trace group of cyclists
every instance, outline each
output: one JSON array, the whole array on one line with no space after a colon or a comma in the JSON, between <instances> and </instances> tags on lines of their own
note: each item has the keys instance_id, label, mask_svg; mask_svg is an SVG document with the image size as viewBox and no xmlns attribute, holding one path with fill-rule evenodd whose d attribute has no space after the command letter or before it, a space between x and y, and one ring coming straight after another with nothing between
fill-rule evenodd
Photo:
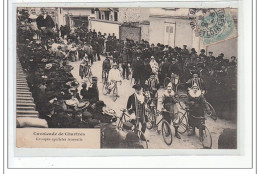
<instances>
[{"instance_id":1,"label":"group of cyclists","mask_svg":"<svg viewBox=\"0 0 260 174\"><path fill-rule=\"evenodd\" d=\"M220 86L223 91L226 86L234 86L236 83L236 77L237 59L233 55L230 60L225 58L223 52L216 57L213 56L213 52L209 51L207 56L204 49L201 50L199 55L194 48L188 50L186 44L181 48L177 47L173 48L167 45L159 44L155 45L143 40L139 42L135 42L129 39L122 41L118 39L113 34L106 38L106 34L102 35L99 31L97 34L94 30L92 31L87 31L88 37L93 39L87 42L92 43L98 42L100 38L104 38L101 46L102 48L100 53L105 56L102 66L102 79L107 85L107 93L110 93L115 87L117 82L122 82L123 78L131 81L133 85L140 85L142 89L142 92L146 99L146 105L158 107L158 100L159 98L158 91L161 87L166 90L161 97L162 98L163 108L170 112L170 119L173 120L175 129L175 135L177 138L181 138L178 132L179 118L176 113L178 112L176 105L179 94L187 94L189 100L186 104L187 106L193 103L191 108L195 105L199 106L193 111L200 115L205 111L210 113L210 109L208 105L208 99L206 99L205 94L211 91L212 84ZM195 127L190 118L189 123L190 127L188 135L194 135ZM94 55L86 52L85 57L90 58ZM94 59L99 60L97 54ZM119 97L118 92L115 94ZM83 57L83 62L86 60Z\"/></svg>"}]
</instances>

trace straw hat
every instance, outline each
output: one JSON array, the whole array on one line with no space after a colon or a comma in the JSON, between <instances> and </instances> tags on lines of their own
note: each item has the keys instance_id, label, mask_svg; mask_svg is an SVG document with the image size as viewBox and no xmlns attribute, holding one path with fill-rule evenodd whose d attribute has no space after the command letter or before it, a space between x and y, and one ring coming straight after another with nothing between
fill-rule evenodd
<instances>
[{"instance_id":1,"label":"straw hat","mask_svg":"<svg viewBox=\"0 0 260 174\"><path fill-rule=\"evenodd\" d=\"M87 101L88 102L80 103L79 104L75 106L75 110L77 111L81 111L85 109L89 106L90 103Z\"/></svg>"},{"instance_id":2,"label":"straw hat","mask_svg":"<svg viewBox=\"0 0 260 174\"><path fill-rule=\"evenodd\" d=\"M51 69L52 68L52 64L50 63L51 64L46 64L45 69Z\"/></svg>"}]
</instances>

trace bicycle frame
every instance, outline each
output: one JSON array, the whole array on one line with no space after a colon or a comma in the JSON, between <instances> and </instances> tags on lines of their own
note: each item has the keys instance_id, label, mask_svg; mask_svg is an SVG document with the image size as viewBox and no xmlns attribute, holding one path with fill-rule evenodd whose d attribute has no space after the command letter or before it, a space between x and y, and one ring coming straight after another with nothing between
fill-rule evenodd
<instances>
[{"instance_id":1,"label":"bicycle frame","mask_svg":"<svg viewBox=\"0 0 260 174\"><path fill-rule=\"evenodd\" d=\"M108 79L108 74L109 70L103 70L102 75L102 80L104 77L104 83L106 83Z\"/></svg>"}]
</instances>

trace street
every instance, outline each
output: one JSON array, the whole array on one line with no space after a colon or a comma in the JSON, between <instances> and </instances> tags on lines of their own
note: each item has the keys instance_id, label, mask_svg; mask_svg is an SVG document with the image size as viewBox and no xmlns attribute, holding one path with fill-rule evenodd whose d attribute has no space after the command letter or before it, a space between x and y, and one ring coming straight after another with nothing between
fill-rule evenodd
<instances>
[{"instance_id":1,"label":"street","mask_svg":"<svg viewBox=\"0 0 260 174\"><path fill-rule=\"evenodd\" d=\"M112 95L103 95L102 90L103 83L101 79L102 69L102 63L104 59L104 56L101 56L101 61L97 61L91 66L92 70L93 76L97 77L98 79L99 99L104 101L107 107L111 108L116 111L117 115L121 115L120 109L126 108L128 98L134 91L133 87L132 89L133 84L131 84L130 80L123 80L122 85L118 84L119 93L119 97L114 103L112 99ZM155 128L151 130L147 129L145 133L146 138L149 140L149 149L199 149L203 148L201 142L199 141L198 130L196 130L196 136L187 136L187 132L182 135L180 140L175 137L173 137L173 143L169 146L165 144L162 135L157 133L157 129ZM218 136L222 133L223 129L227 128L236 129L236 123L230 121L218 119L217 121L210 119L209 117L206 121L206 125L211 133L212 139L212 148L217 150L218 146ZM80 84L79 91L81 90L81 84L85 81L80 78L79 73L79 66L81 61L78 61L69 63L75 68L71 72ZM158 93L159 93L159 104L158 109L160 110L162 106L160 104L160 99L164 90L161 88ZM174 136L174 129L171 125L173 136ZM161 125L159 123L159 130L161 129ZM88 86L90 85L88 82Z\"/></svg>"}]
</instances>

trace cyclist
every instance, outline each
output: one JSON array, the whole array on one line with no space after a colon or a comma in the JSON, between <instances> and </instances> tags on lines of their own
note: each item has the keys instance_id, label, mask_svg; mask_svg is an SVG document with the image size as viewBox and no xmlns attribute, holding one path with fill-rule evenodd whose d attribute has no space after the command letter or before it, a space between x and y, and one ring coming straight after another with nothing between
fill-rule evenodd
<instances>
[{"instance_id":1,"label":"cyclist","mask_svg":"<svg viewBox=\"0 0 260 174\"><path fill-rule=\"evenodd\" d=\"M164 93L162 99L163 106L164 108L167 112L164 112L164 119L170 124L172 119L175 130L175 137L179 138L177 139L181 139L181 138L178 132L179 124L179 115L176 113L178 112L177 108L176 103L178 103L177 96L173 90L172 89L172 83L169 83L167 87L167 89Z\"/></svg>"},{"instance_id":2,"label":"cyclist","mask_svg":"<svg viewBox=\"0 0 260 174\"><path fill-rule=\"evenodd\" d=\"M88 73L89 63L88 56L86 55L83 59L81 63L80 62L79 74L81 78L82 80L84 76L85 77L87 71Z\"/></svg>"},{"instance_id":3,"label":"cyclist","mask_svg":"<svg viewBox=\"0 0 260 174\"><path fill-rule=\"evenodd\" d=\"M132 87L136 90L135 91L132 95L129 96L127 103L127 109L129 113L130 114L134 114L136 118L136 120L135 124L138 128L140 123L141 127L141 130L144 134L146 130L146 124L145 107L145 98L143 94L141 85L137 84L136 84ZM139 138L141 138L141 140L145 140L145 138L143 135Z\"/></svg>"},{"instance_id":4,"label":"cyclist","mask_svg":"<svg viewBox=\"0 0 260 174\"><path fill-rule=\"evenodd\" d=\"M119 82L122 83L122 78L120 72L118 68L118 66L115 62L112 66L112 68L109 72L108 77L108 83L110 84L108 93L110 93L112 88L113 88L114 84L115 83Z\"/></svg>"},{"instance_id":5,"label":"cyclist","mask_svg":"<svg viewBox=\"0 0 260 174\"><path fill-rule=\"evenodd\" d=\"M194 73L192 78L187 81L186 83L188 86L188 101L186 104L190 107L191 115L193 115L197 117L203 117L204 115L204 109L202 108L205 108L206 112L210 112L210 109L204 96L205 86L204 88L204 83L202 79L198 77L198 73ZM192 117L190 117L189 119L188 117L189 125L189 131L188 135L190 136L195 135L195 125L197 124L196 121L199 121Z\"/></svg>"},{"instance_id":6,"label":"cyclist","mask_svg":"<svg viewBox=\"0 0 260 174\"><path fill-rule=\"evenodd\" d=\"M169 75L170 78L173 79L173 83L172 86L173 84L175 91L176 89L177 84L178 86L179 80L179 76L181 72L180 68L177 62L178 60L176 58L172 58L172 62L169 67L168 71Z\"/></svg>"},{"instance_id":7,"label":"cyclist","mask_svg":"<svg viewBox=\"0 0 260 174\"><path fill-rule=\"evenodd\" d=\"M153 106L154 104L157 109L158 93L159 92L157 92L159 88L159 81L156 77L156 74L152 73L149 79L145 82L146 84L147 86L148 84L150 95L152 100Z\"/></svg>"},{"instance_id":8,"label":"cyclist","mask_svg":"<svg viewBox=\"0 0 260 174\"><path fill-rule=\"evenodd\" d=\"M111 66L110 59L107 55L104 61L103 60L102 69L102 74L105 73L106 77L104 77L107 81L109 70L110 72Z\"/></svg>"}]
</instances>

